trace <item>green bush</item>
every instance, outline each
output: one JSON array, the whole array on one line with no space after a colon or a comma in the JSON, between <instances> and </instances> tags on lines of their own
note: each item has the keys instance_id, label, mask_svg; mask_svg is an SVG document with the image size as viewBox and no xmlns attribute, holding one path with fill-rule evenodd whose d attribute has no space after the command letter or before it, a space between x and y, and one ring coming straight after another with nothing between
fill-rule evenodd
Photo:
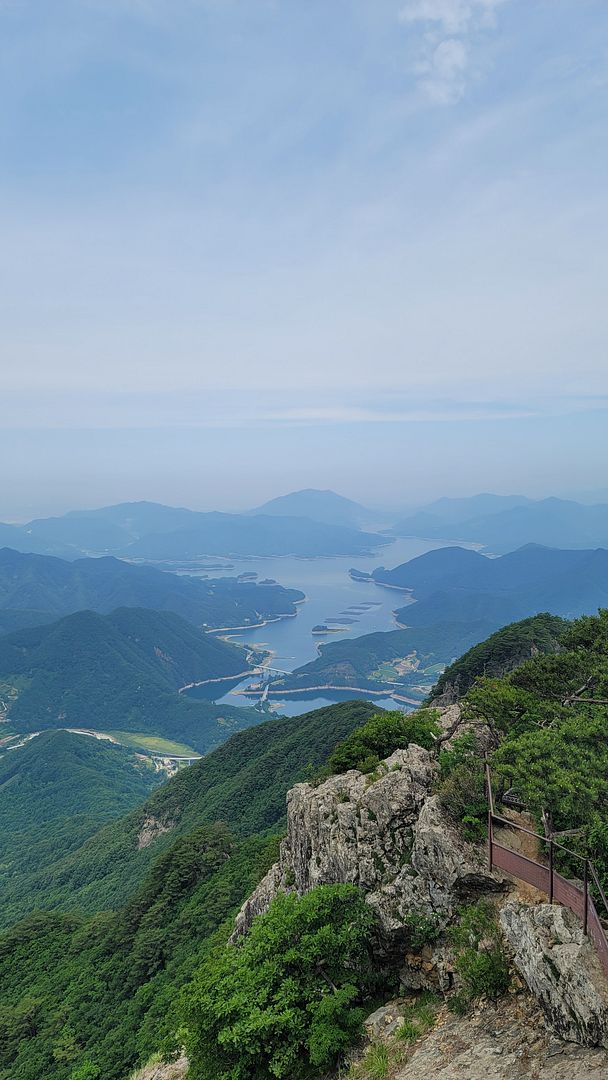
<instances>
[{"instance_id":1,"label":"green bush","mask_svg":"<svg viewBox=\"0 0 608 1080\"><path fill-rule=\"evenodd\" d=\"M450 936L456 950L455 968L463 983L463 988L455 1005L455 1011L482 996L495 1000L508 990L510 979L509 967L493 905L487 901L481 901L461 910L459 923L453 929Z\"/></svg>"},{"instance_id":2,"label":"green bush","mask_svg":"<svg viewBox=\"0 0 608 1080\"><path fill-rule=\"evenodd\" d=\"M440 931L438 918L434 915L428 916L414 912L410 912L404 919L404 925L408 931L410 945L416 950L420 949L437 941Z\"/></svg>"},{"instance_id":3,"label":"green bush","mask_svg":"<svg viewBox=\"0 0 608 1080\"><path fill-rule=\"evenodd\" d=\"M321 886L302 896L279 894L266 914L255 919L249 932L238 944L221 947L204 963L184 996L184 1015L188 1032L186 1041L192 1080L257 1080L313 1077L334 1066L344 1052L360 1036L365 1010L361 1005L374 984L369 950L374 928L374 916L357 889L350 885Z\"/></svg>"},{"instance_id":4,"label":"green bush","mask_svg":"<svg viewBox=\"0 0 608 1080\"><path fill-rule=\"evenodd\" d=\"M448 817L463 833L466 839L472 842L478 842L484 840L487 834L487 820L488 808L485 784L484 765L467 734L454 741L454 750L442 751L440 755L440 779L436 789L442 808Z\"/></svg>"},{"instance_id":5,"label":"green bush","mask_svg":"<svg viewBox=\"0 0 608 1080\"><path fill-rule=\"evenodd\" d=\"M370 774L382 760L390 756L395 750L406 748L411 742L430 750L435 745L439 730L436 710L424 709L408 714L397 711L380 713L373 716L338 745L328 760L327 775L339 774L354 768Z\"/></svg>"}]
</instances>

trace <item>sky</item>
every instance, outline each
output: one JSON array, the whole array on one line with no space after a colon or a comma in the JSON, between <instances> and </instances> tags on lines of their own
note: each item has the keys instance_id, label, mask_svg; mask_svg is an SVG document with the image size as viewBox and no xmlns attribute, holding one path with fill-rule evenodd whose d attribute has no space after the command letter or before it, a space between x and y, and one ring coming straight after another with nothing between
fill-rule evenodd
<instances>
[{"instance_id":1,"label":"sky","mask_svg":"<svg viewBox=\"0 0 608 1080\"><path fill-rule=\"evenodd\" d=\"M0 520L15 520L140 497L201 508L239 509L297 487L330 487L374 505L401 506L483 490L541 495L605 489L608 460L608 189L607 180L608 4L603 0L120 0L0 0Z\"/></svg>"}]
</instances>

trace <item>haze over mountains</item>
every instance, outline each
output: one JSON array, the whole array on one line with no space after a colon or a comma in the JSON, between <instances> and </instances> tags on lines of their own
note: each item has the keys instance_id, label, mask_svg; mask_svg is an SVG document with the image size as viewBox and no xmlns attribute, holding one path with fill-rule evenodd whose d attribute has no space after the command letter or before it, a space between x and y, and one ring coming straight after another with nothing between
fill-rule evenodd
<instances>
[{"instance_id":1,"label":"haze over mountains","mask_svg":"<svg viewBox=\"0 0 608 1080\"><path fill-rule=\"evenodd\" d=\"M510 551L531 542L553 547L608 547L608 504L584 505L576 502L552 498L534 501L520 497L477 496L471 499L457 500L439 500L411 516L398 521L390 531L392 535L457 540L478 543L496 552Z\"/></svg>"},{"instance_id":2,"label":"haze over mountains","mask_svg":"<svg viewBox=\"0 0 608 1080\"><path fill-rule=\"evenodd\" d=\"M330 490L305 489L275 498L252 511L253 515L306 517L327 524L358 528L378 522L379 515L361 505Z\"/></svg>"},{"instance_id":3,"label":"haze over mountains","mask_svg":"<svg viewBox=\"0 0 608 1080\"><path fill-rule=\"evenodd\" d=\"M67 558L89 555L111 554L151 560L173 559L196 560L208 556L255 555L259 556L296 555L305 556L363 554L387 542L386 538L359 530L357 526L346 521L344 511L337 515L342 521L332 521L329 513L324 519L312 520L300 511L297 516L257 513L253 515L195 511L139 501L88 511L74 511L60 517L34 520L22 526L0 524L0 544L22 551L52 554Z\"/></svg>"},{"instance_id":4,"label":"haze over mountains","mask_svg":"<svg viewBox=\"0 0 608 1080\"><path fill-rule=\"evenodd\" d=\"M73 511L62 516L34 520L25 525L0 524L0 544L20 551L51 554L70 559L85 555L111 554L144 561L181 560L194 563L207 557L364 555L381 547L395 537L414 537L478 543L497 553L512 550L530 542L556 547L587 547L608 546L608 503L591 505L555 498L534 500L525 496L485 494L462 498L442 498L395 520L395 515L370 510L329 490L306 489L280 496L251 511L235 514L197 511L148 502L125 503L87 511Z\"/></svg>"},{"instance_id":5,"label":"haze over mountains","mask_svg":"<svg viewBox=\"0 0 608 1080\"><path fill-rule=\"evenodd\" d=\"M320 656L273 683L276 692L330 686L371 690L382 685L388 689L398 683L420 692L421 674L437 665L449 663L499 628L545 611L570 620L608 605L608 550L561 550L529 545L496 559L462 547L448 547L431 551L390 570L379 568L370 575L352 572L356 580L369 581L411 594L412 602L400 607L397 591L395 616L402 629L366 635L321 645Z\"/></svg>"}]
</instances>

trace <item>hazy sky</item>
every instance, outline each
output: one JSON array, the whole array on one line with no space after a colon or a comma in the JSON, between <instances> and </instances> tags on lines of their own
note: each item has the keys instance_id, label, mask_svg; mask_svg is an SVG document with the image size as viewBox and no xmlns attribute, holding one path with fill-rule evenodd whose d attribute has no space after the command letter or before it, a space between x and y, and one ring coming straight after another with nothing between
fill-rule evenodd
<instances>
[{"instance_id":1,"label":"hazy sky","mask_svg":"<svg viewBox=\"0 0 608 1080\"><path fill-rule=\"evenodd\" d=\"M299 486L335 487L354 497L393 504L484 489L542 494L605 487L608 458L608 189L607 185L608 7L606 0L51 0L0 0L0 391L2 404L0 520L133 497L232 509Z\"/></svg>"}]
</instances>

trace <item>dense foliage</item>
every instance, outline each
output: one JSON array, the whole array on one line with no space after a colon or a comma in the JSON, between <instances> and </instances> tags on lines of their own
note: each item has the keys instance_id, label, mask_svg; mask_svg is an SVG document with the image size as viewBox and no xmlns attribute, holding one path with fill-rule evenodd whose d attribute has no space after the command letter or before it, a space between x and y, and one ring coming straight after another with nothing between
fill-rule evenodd
<instances>
[{"instance_id":1,"label":"dense foliage","mask_svg":"<svg viewBox=\"0 0 608 1080\"><path fill-rule=\"evenodd\" d=\"M178 836L187 835L204 822L225 821L240 839L262 832L284 818L286 792L292 784L315 773L339 742L376 710L367 702L346 702L295 718L275 719L237 734L221 747L163 784L146 802L117 823L110 823L68 854L57 845L53 862L40 870L30 866L11 881L11 901L15 906L0 912L0 918L9 921L35 908L90 913L123 905L148 872L158 854L170 848ZM153 842L141 845L139 839L151 825Z\"/></svg>"},{"instance_id":2,"label":"dense foliage","mask_svg":"<svg viewBox=\"0 0 608 1080\"><path fill-rule=\"evenodd\" d=\"M560 639L567 627L566 621L559 617L543 613L506 626L475 646L446 669L439 679L433 693L435 700L446 693L452 701L465 695L479 676L500 677L517 667L527 659L539 654L553 653L558 651Z\"/></svg>"},{"instance_id":3,"label":"dense foliage","mask_svg":"<svg viewBox=\"0 0 608 1080\"><path fill-rule=\"evenodd\" d=\"M192 700L177 691L182 687L203 679L236 676L252 668L246 651L199 630L173 613L123 607L106 616L85 610L55 622L0 637L0 680L5 717L13 730L24 732L67 726L145 733L181 740L203 754L225 740L238 727L259 722L259 714L252 710L221 708L209 702Z\"/></svg>"},{"instance_id":4,"label":"dense foliage","mask_svg":"<svg viewBox=\"0 0 608 1080\"><path fill-rule=\"evenodd\" d=\"M5 612L4 621L8 629L39 625L54 614L55 618L87 609L107 614L118 607L148 608L176 614L197 626L222 627L258 623L264 618L295 613L294 602L304 597L301 592L284 588L276 584L260 584L241 581L237 578L204 579L164 572L152 567L135 565L110 557L67 561L57 558L20 552L7 548L0 548L0 612ZM16 621L10 622L12 612Z\"/></svg>"},{"instance_id":5,"label":"dense foliage","mask_svg":"<svg viewBox=\"0 0 608 1080\"><path fill-rule=\"evenodd\" d=\"M170 1052L181 1019L176 1011L179 988L191 980L209 952L213 934L238 907L276 857L277 829L281 829L287 789L323 764L331 750L375 710L364 701L339 704L295 719L276 719L242 733L158 789L141 809L108 826L31 883L29 903L62 909L64 913L33 914L0 937L0 1080L124 1080L132 1067L161 1048ZM137 847L142 824L152 820L168 826L146 847ZM111 905L118 909L83 918L81 911L94 912Z\"/></svg>"},{"instance_id":6,"label":"dense foliage","mask_svg":"<svg viewBox=\"0 0 608 1080\"><path fill-rule=\"evenodd\" d=\"M512 787L521 800L536 816L540 830L546 824L554 830L580 830L579 835L569 839L568 844L594 860L604 880L608 880L608 618L608 611L602 609L596 617L584 617L571 624L561 638L561 651L553 655L539 656L524 663L503 679L480 679L468 693L464 704L473 716L490 718L502 736L501 744L493 757L492 764L496 784L501 788Z\"/></svg>"},{"instance_id":7,"label":"dense foliage","mask_svg":"<svg viewBox=\"0 0 608 1080\"><path fill-rule=\"evenodd\" d=\"M302 897L279 894L266 914L257 918L243 941L217 950L202 966L187 991L188 1053L192 1076L201 1080L302 1080L332 1066L360 1032L365 1012L361 1006L373 983L370 950L374 917L358 889L348 885L320 886Z\"/></svg>"},{"instance_id":8,"label":"dense foliage","mask_svg":"<svg viewBox=\"0 0 608 1080\"><path fill-rule=\"evenodd\" d=\"M144 763L132 752L107 742L65 731L53 731L44 733L0 758L0 925L8 925L32 905L30 885L32 875L38 875L57 858L58 851L65 855L79 847L108 821L123 815L142 802L161 781L161 775L155 771L150 762Z\"/></svg>"},{"instance_id":9,"label":"dense foliage","mask_svg":"<svg viewBox=\"0 0 608 1080\"><path fill-rule=\"evenodd\" d=\"M434 746L439 732L436 711L428 709L408 714L398 711L378 713L354 731L341 743L335 749L328 759L325 773L332 775L345 772L350 769L357 769L364 772L372 772L382 760L388 757L398 749L405 749L411 742L430 750Z\"/></svg>"}]
</instances>

